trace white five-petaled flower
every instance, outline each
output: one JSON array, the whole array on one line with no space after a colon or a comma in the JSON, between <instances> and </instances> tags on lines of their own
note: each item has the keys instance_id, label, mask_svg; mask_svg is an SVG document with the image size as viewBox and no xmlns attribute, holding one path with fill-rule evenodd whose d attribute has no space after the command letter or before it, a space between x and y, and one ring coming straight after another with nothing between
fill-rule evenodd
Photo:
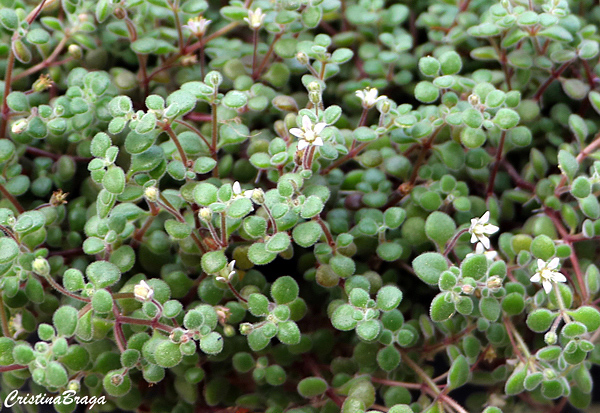
<instances>
[{"instance_id":1,"label":"white five-petaled flower","mask_svg":"<svg viewBox=\"0 0 600 413\"><path fill-rule=\"evenodd\" d=\"M557 256L548 262L543 261L545 260L538 259L537 263L538 267L537 271L530 279L531 282L541 282L544 289L547 294L549 294L552 288L553 283L562 282L566 282L567 280L565 276L560 272L556 270L559 264L559 259Z\"/></svg>"},{"instance_id":2,"label":"white five-petaled flower","mask_svg":"<svg viewBox=\"0 0 600 413\"><path fill-rule=\"evenodd\" d=\"M141 280L140 283L134 286L134 296L137 300L142 301L149 301L153 299L154 293L153 289L143 280Z\"/></svg>"},{"instance_id":3,"label":"white five-petaled flower","mask_svg":"<svg viewBox=\"0 0 600 413\"><path fill-rule=\"evenodd\" d=\"M229 282L235 274L236 272L234 268L236 260L232 260L227 266L227 267L222 270L221 271L221 275L217 276L215 280L222 282Z\"/></svg>"},{"instance_id":4,"label":"white five-petaled flower","mask_svg":"<svg viewBox=\"0 0 600 413\"><path fill-rule=\"evenodd\" d=\"M361 99L362 105L364 109L369 109L375 106L378 101L383 100L388 98L384 95L378 97L378 90L375 88L367 88L363 90L357 90L355 93L357 97Z\"/></svg>"},{"instance_id":5,"label":"white five-petaled flower","mask_svg":"<svg viewBox=\"0 0 600 413\"><path fill-rule=\"evenodd\" d=\"M266 16L266 14L262 13L262 12L261 8L257 8L255 11L249 10L248 13L248 17L245 17L244 19L252 29L256 30L259 29L262 25Z\"/></svg>"},{"instance_id":6,"label":"white five-petaled flower","mask_svg":"<svg viewBox=\"0 0 600 413\"><path fill-rule=\"evenodd\" d=\"M499 229L499 227L488 223L490 216L490 212L486 211L481 218L475 218L471 219L471 225L468 231L471 235L471 243L480 242L487 250L490 246L490 242L487 236L496 233Z\"/></svg>"},{"instance_id":7,"label":"white five-petaled flower","mask_svg":"<svg viewBox=\"0 0 600 413\"><path fill-rule=\"evenodd\" d=\"M296 137L300 138L297 149L302 150L306 148L311 145L318 146L323 146L323 140L319 135L327 125L327 123L321 122L313 125L312 121L310 119L307 115L304 115L302 119L302 128L291 128L289 132Z\"/></svg>"},{"instance_id":8,"label":"white five-petaled flower","mask_svg":"<svg viewBox=\"0 0 600 413\"><path fill-rule=\"evenodd\" d=\"M241 198L241 197L251 199L253 195L254 190L242 190L239 181L235 181L232 188L233 192L233 195L234 199Z\"/></svg>"},{"instance_id":9,"label":"white five-petaled flower","mask_svg":"<svg viewBox=\"0 0 600 413\"><path fill-rule=\"evenodd\" d=\"M486 252L484 245L480 242L476 243L476 248L474 253L469 253L465 256L468 257L475 255L483 254L489 262L493 262L497 256L499 252L491 250L487 251Z\"/></svg>"},{"instance_id":10,"label":"white five-petaled flower","mask_svg":"<svg viewBox=\"0 0 600 413\"><path fill-rule=\"evenodd\" d=\"M189 19L186 25L183 25L183 27L187 28L191 31L193 35L200 37L204 35L209 25L212 21L200 16Z\"/></svg>"}]
</instances>

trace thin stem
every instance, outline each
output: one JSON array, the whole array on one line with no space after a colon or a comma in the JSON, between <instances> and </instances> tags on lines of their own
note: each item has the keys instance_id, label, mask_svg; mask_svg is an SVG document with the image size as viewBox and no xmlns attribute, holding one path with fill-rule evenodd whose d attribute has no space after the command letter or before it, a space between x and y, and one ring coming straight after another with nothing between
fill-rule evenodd
<instances>
[{"instance_id":1,"label":"thin stem","mask_svg":"<svg viewBox=\"0 0 600 413\"><path fill-rule=\"evenodd\" d=\"M321 227L329 245L333 250L334 255L336 251L336 244L331 233L329 229L325 223L318 214L314 219Z\"/></svg>"},{"instance_id":2,"label":"thin stem","mask_svg":"<svg viewBox=\"0 0 600 413\"><path fill-rule=\"evenodd\" d=\"M447 257L450 252L453 248L460 237L464 234L470 230L466 229L467 228L460 230L451 240L447 245L444 252L444 256Z\"/></svg>"},{"instance_id":3,"label":"thin stem","mask_svg":"<svg viewBox=\"0 0 600 413\"><path fill-rule=\"evenodd\" d=\"M0 291L0 314L2 333L4 337L11 337L8 321L5 310L5 307L2 294Z\"/></svg>"},{"instance_id":4,"label":"thin stem","mask_svg":"<svg viewBox=\"0 0 600 413\"><path fill-rule=\"evenodd\" d=\"M185 219L181 213L173 207L173 206L163 194L161 193L159 196L161 202L161 206L167 211L173 215L179 222L183 223L187 223ZM206 250L204 246L199 238L196 233L192 231L190 235L200 250L204 253Z\"/></svg>"},{"instance_id":5,"label":"thin stem","mask_svg":"<svg viewBox=\"0 0 600 413\"><path fill-rule=\"evenodd\" d=\"M227 247L228 243L227 230L226 220L226 216L225 212L220 212L221 218L221 243L224 248Z\"/></svg>"},{"instance_id":6,"label":"thin stem","mask_svg":"<svg viewBox=\"0 0 600 413\"><path fill-rule=\"evenodd\" d=\"M66 154L60 154L52 153L48 151L35 147L31 146L27 146L25 152L33 155L47 157L57 161L59 159ZM94 158L90 157L74 156L76 155L68 155L73 161L78 162L86 163L90 162Z\"/></svg>"},{"instance_id":7,"label":"thin stem","mask_svg":"<svg viewBox=\"0 0 600 413\"><path fill-rule=\"evenodd\" d=\"M259 78L263 71L265 67L267 62L271 55L274 49L274 47L277 42L281 37L283 34L283 32L276 34L274 38L271 42L269 48L257 70L255 72L253 68L253 72L252 76L253 80L257 80Z\"/></svg>"},{"instance_id":8,"label":"thin stem","mask_svg":"<svg viewBox=\"0 0 600 413\"><path fill-rule=\"evenodd\" d=\"M512 343L512 336L516 340L518 347L515 349L522 351L524 354L525 361L530 358L531 358L531 354L528 348L523 339L516 329L514 325L511 321L509 317L503 317L503 321L509 335L509 339L510 337ZM521 353L516 353L519 354Z\"/></svg>"},{"instance_id":9,"label":"thin stem","mask_svg":"<svg viewBox=\"0 0 600 413\"><path fill-rule=\"evenodd\" d=\"M566 313L566 309L562 295L559 288L558 283L554 282L553 283L553 287L555 291L556 296L561 315L566 324L567 324L571 322L570 316Z\"/></svg>"},{"instance_id":10,"label":"thin stem","mask_svg":"<svg viewBox=\"0 0 600 413\"><path fill-rule=\"evenodd\" d=\"M121 326L119 319L119 313L116 302L113 302L113 313L115 316L115 321L114 330L115 340L119 349L120 353L125 352L127 344Z\"/></svg>"},{"instance_id":11,"label":"thin stem","mask_svg":"<svg viewBox=\"0 0 600 413\"><path fill-rule=\"evenodd\" d=\"M65 47L69 37L65 35L60 41L50 56L43 61L29 68L22 72L17 74L13 77L13 81L17 81L39 71L48 67L52 66L54 61L58 56L64 47ZM65 61L60 62L65 64Z\"/></svg>"},{"instance_id":12,"label":"thin stem","mask_svg":"<svg viewBox=\"0 0 600 413\"><path fill-rule=\"evenodd\" d=\"M188 165L188 160L184 150L177 136L172 129L170 125L165 123L163 126L163 130L167 133L174 143L179 153L181 160L183 164L187 171Z\"/></svg>"},{"instance_id":13,"label":"thin stem","mask_svg":"<svg viewBox=\"0 0 600 413\"><path fill-rule=\"evenodd\" d=\"M200 132L201 131L189 123L183 120L176 119L174 122L186 127L187 128L198 135L210 149L210 145L208 141L204 135Z\"/></svg>"},{"instance_id":14,"label":"thin stem","mask_svg":"<svg viewBox=\"0 0 600 413\"><path fill-rule=\"evenodd\" d=\"M181 55L185 55L185 41L184 43L182 28L180 18L178 13L178 9L176 6L175 1L174 3L170 3L171 8L174 14L175 22L176 27L178 35L178 40L180 53Z\"/></svg>"},{"instance_id":15,"label":"thin stem","mask_svg":"<svg viewBox=\"0 0 600 413\"><path fill-rule=\"evenodd\" d=\"M502 130L499 143L496 154L496 161L493 168L486 193L486 199L490 197L493 193L496 176L499 168L504 146L506 134L506 130Z\"/></svg>"},{"instance_id":16,"label":"thin stem","mask_svg":"<svg viewBox=\"0 0 600 413\"><path fill-rule=\"evenodd\" d=\"M257 52L258 40L258 30L254 28L253 33L253 52L252 65L252 69L253 79L257 79L253 77L256 72Z\"/></svg>"},{"instance_id":17,"label":"thin stem","mask_svg":"<svg viewBox=\"0 0 600 413\"><path fill-rule=\"evenodd\" d=\"M213 177L218 177L218 158L217 154L218 152L217 148L218 132L217 103L211 103L212 129L211 140L212 144L210 147L212 154L212 156L216 163L215 167L212 174Z\"/></svg>"},{"instance_id":18,"label":"thin stem","mask_svg":"<svg viewBox=\"0 0 600 413\"><path fill-rule=\"evenodd\" d=\"M335 161L320 172L321 175L325 175L334 169L338 167L355 156L365 148L372 142L363 142L351 150L345 155Z\"/></svg>"},{"instance_id":19,"label":"thin stem","mask_svg":"<svg viewBox=\"0 0 600 413\"><path fill-rule=\"evenodd\" d=\"M154 319L150 320L145 319L141 319L125 316L118 314L115 320L123 324L132 324L149 326L153 328L158 329L170 333L174 330L174 326L169 326Z\"/></svg>"},{"instance_id":20,"label":"thin stem","mask_svg":"<svg viewBox=\"0 0 600 413\"><path fill-rule=\"evenodd\" d=\"M11 91L12 75L15 60L15 56L11 46L9 52L5 74L5 78L4 80L5 84L3 97L2 102L2 107L0 117L0 139L4 139L6 136L6 132L9 116L9 108L7 102L7 98Z\"/></svg>"},{"instance_id":21,"label":"thin stem","mask_svg":"<svg viewBox=\"0 0 600 413\"><path fill-rule=\"evenodd\" d=\"M441 392L439 388L435 382L422 370L420 366L409 357L407 353L404 349L399 349L402 358L407 365L428 385L437 397Z\"/></svg>"},{"instance_id":22,"label":"thin stem","mask_svg":"<svg viewBox=\"0 0 600 413\"><path fill-rule=\"evenodd\" d=\"M230 281L227 281L227 284L229 288L236 297L239 300L244 303L246 303L248 302L235 288Z\"/></svg>"},{"instance_id":23,"label":"thin stem","mask_svg":"<svg viewBox=\"0 0 600 413\"><path fill-rule=\"evenodd\" d=\"M63 294L70 297L87 303L87 302L91 302L90 298L85 297L78 295L66 290L66 289L56 282L51 275L49 275L45 277L40 277L48 281L50 285Z\"/></svg>"},{"instance_id":24,"label":"thin stem","mask_svg":"<svg viewBox=\"0 0 600 413\"><path fill-rule=\"evenodd\" d=\"M262 205L265 210L266 211L270 221L273 231L274 234L278 232L278 229L276 221L273 216L269 207L265 204Z\"/></svg>"},{"instance_id":25,"label":"thin stem","mask_svg":"<svg viewBox=\"0 0 600 413\"><path fill-rule=\"evenodd\" d=\"M25 365L13 364L12 365L4 366L0 366L0 373L17 370L29 368Z\"/></svg>"},{"instance_id":26,"label":"thin stem","mask_svg":"<svg viewBox=\"0 0 600 413\"><path fill-rule=\"evenodd\" d=\"M383 379L375 377L371 377L371 381L375 383L378 383L389 386L403 387L409 389L418 390L422 390L423 388L423 384L403 382L385 379Z\"/></svg>"},{"instance_id":27,"label":"thin stem","mask_svg":"<svg viewBox=\"0 0 600 413\"><path fill-rule=\"evenodd\" d=\"M532 100L539 102L543 94L550 85L552 83L562 74L571 63L570 61L561 65L556 71L552 71L551 75L548 78L538 89L534 95Z\"/></svg>"},{"instance_id":28,"label":"thin stem","mask_svg":"<svg viewBox=\"0 0 600 413\"><path fill-rule=\"evenodd\" d=\"M15 208L18 212L20 214L24 212L25 212L25 210L18 200L3 186L5 185L0 184L0 192Z\"/></svg>"}]
</instances>

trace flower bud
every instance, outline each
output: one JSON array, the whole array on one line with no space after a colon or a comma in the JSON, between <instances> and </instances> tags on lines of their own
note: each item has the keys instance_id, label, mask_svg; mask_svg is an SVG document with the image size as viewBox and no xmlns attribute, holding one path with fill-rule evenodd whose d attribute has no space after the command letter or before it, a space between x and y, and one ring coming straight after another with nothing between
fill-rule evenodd
<instances>
[{"instance_id":1,"label":"flower bud","mask_svg":"<svg viewBox=\"0 0 600 413\"><path fill-rule=\"evenodd\" d=\"M243 335L247 335L253 331L253 325L250 323L244 323L240 324L240 333Z\"/></svg>"},{"instance_id":2,"label":"flower bud","mask_svg":"<svg viewBox=\"0 0 600 413\"><path fill-rule=\"evenodd\" d=\"M468 101L472 106L476 106L480 104L480 100L478 95L472 94L468 96Z\"/></svg>"},{"instance_id":3,"label":"flower bud","mask_svg":"<svg viewBox=\"0 0 600 413\"><path fill-rule=\"evenodd\" d=\"M465 284L461 286L461 289L463 293L469 295L473 293L474 289L475 288L471 285L469 284Z\"/></svg>"},{"instance_id":4,"label":"flower bud","mask_svg":"<svg viewBox=\"0 0 600 413\"><path fill-rule=\"evenodd\" d=\"M223 327L223 332L226 337L232 337L235 335L235 331L234 327L228 324Z\"/></svg>"},{"instance_id":5,"label":"flower bud","mask_svg":"<svg viewBox=\"0 0 600 413\"><path fill-rule=\"evenodd\" d=\"M12 133L16 134L20 134L27 130L28 125L28 121L27 120L23 118L24 119L20 119L13 123L11 129Z\"/></svg>"},{"instance_id":6,"label":"flower bud","mask_svg":"<svg viewBox=\"0 0 600 413\"><path fill-rule=\"evenodd\" d=\"M555 332L551 330L552 331L548 331L544 336L544 340L546 344L550 345L554 345L557 341L558 337L556 333Z\"/></svg>"},{"instance_id":7,"label":"flower bud","mask_svg":"<svg viewBox=\"0 0 600 413\"><path fill-rule=\"evenodd\" d=\"M204 221L210 221L212 217L212 211L210 208L204 207L205 208L201 208L198 213L199 218L203 220Z\"/></svg>"},{"instance_id":8,"label":"flower bud","mask_svg":"<svg viewBox=\"0 0 600 413\"><path fill-rule=\"evenodd\" d=\"M36 257L38 258L35 258L32 264L32 268L34 272L35 272L41 276L48 276L50 273L50 266L48 262L45 258L41 257Z\"/></svg>"},{"instance_id":9,"label":"flower bud","mask_svg":"<svg viewBox=\"0 0 600 413\"><path fill-rule=\"evenodd\" d=\"M68 390L76 392L79 392L80 388L80 382L77 380L72 380L68 383L67 388Z\"/></svg>"},{"instance_id":10,"label":"flower bud","mask_svg":"<svg viewBox=\"0 0 600 413\"><path fill-rule=\"evenodd\" d=\"M315 91L311 91L310 93L309 91L309 100L315 105L320 103L321 101L321 97L320 92Z\"/></svg>"},{"instance_id":11,"label":"flower bud","mask_svg":"<svg viewBox=\"0 0 600 413\"><path fill-rule=\"evenodd\" d=\"M144 190L144 197L150 202L157 202L159 195L159 191L156 187L152 186L148 187Z\"/></svg>"},{"instance_id":12,"label":"flower bud","mask_svg":"<svg viewBox=\"0 0 600 413\"><path fill-rule=\"evenodd\" d=\"M265 201L264 195L265 195L263 190L259 188L255 189L254 188L251 199L257 204L263 204Z\"/></svg>"},{"instance_id":13,"label":"flower bud","mask_svg":"<svg viewBox=\"0 0 600 413\"><path fill-rule=\"evenodd\" d=\"M305 65L309 63L309 58L307 54L301 51L300 51L295 56L299 63Z\"/></svg>"},{"instance_id":14,"label":"flower bud","mask_svg":"<svg viewBox=\"0 0 600 413\"><path fill-rule=\"evenodd\" d=\"M385 100L381 105L381 107L380 109L381 113L386 114L391 110L391 104L389 100Z\"/></svg>"},{"instance_id":15,"label":"flower bud","mask_svg":"<svg viewBox=\"0 0 600 413\"><path fill-rule=\"evenodd\" d=\"M75 59L81 59L83 55L82 50L80 46L75 44L71 44L68 48L68 53Z\"/></svg>"},{"instance_id":16,"label":"flower bud","mask_svg":"<svg viewBox=\"0 0 600 413\"><path fill-rule=\"evenodd\" d=\"M502 280L497 276L493 276L487 280L487 287L493 290L496 290L502 287Z\"/></svg>"}]
</instances>

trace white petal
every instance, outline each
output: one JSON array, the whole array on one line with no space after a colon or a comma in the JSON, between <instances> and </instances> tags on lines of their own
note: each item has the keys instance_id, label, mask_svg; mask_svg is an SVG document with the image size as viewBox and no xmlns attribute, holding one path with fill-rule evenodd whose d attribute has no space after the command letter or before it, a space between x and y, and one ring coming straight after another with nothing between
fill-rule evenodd
<instances>
[{"instance_id":1,"label":"white petal","mask_svg":"<svg viewBox=\"0 0 600 413\"><path fill-rule=\"evenodd\" d=\"M246 23L250 25L250 21L248 17L244 17L243 19Z\"/></svg>"},{"instance_id":2,"label":"white petal","mask_svg":"<svg viewBox=\"0 0 600 413\"><path fill-rule=\"evenodd\" d=\"M473 243L478 242L478 238L474 233L473 235L472 233L470 242Z\"/></svg>"},{"instance_id":3,"label":"white petal","mask_svg":"<svg viewBox=\"0 0 600 413\"><path fill-rule=\"evenodd\" d=\"M478 242L480 243L477 243L475 251L478 254L483 254L485 249L482 243Z\"/></svg>"},{"instance_id":4,"label":"white petal","mask_svg":"<svg viewBox=\"0 0 600 413\"><path fill-rule=\"evenodd\" d=\"M548 281L544 281L543 280L542 285L546 293L549 294L552 289L552 283Z\"/></svg>"},{"instance_id":5,"label":"white petal","mask_svg":"<svg viewBox=\"0 0 600 413\"><path fill-rule=\"evenodd\" d=\"M318 137L314 140L313 145L318 146L323 146L324 143L321 137Z\"/></svg>"},{"instance_id":6,"label":"white petal","mask_svg":"<svg viewBox=\"0 0 600 413\"><path fill-rule=\"evenodd\" d=\"M376 100L376 102L387 99L387 96L386 95L383 95L379 96Z\"/></svg>"},{"instance_id":7,"label":"white petal","mask_svg":"<svg viewBox=\"0 0 600 413\"><path fill-rule=\"evenodd\" d=\"M556 257L552 259L547 266L548 268L553 270L554 269L558 268L560 261L558 257Z\"/></svg>"},{"instance_id":8,"label":"white petal","mask_svg":"<svg viewBox=\"0 0 600 413\"><path fill-rule=\"evenodd\" d=\"M361 90L357 90L355 93L356 96L362 100L364 100L365 96L364 92Z\"/></svg>"},{"instance_id":9,"label":"white petal","mask_svg":"<svg viewBox=\"0 0 600 413\"><path fill-rule=\"evenodd\" d=\"M567 281L565 275L559 272L555 272L554 271L553 276L554 281L558 282L562 282L563 283Z\"/></svg>"},{"instance_id":10,"label":"white petal","mask_svg":"<svg viewBox=\"0 0 600 413\"><path fill-rule=\"evenodd\" d=\"M535 273L530 279L531 282L535 282L536 283L541 281L541 278L539 273Z\"/></svg>"},{"instance_id":11,"label":"white petal","mask_svg":"<svg viewBox=\"0 0 600 413\"><path fill-rule=\"evenodd\" d=\"M298 146L297 148L298 150L302 150L306 148L309 144L306 140L302 139L298 142Z\"/></svg>"},{"instance_id":12,"label":"white petal","mask_svg":"<svg viewBox=\"0 0 600 413\"><path fill-rule=\"evenodd\" d=\"M314 126L313 130L315 133L316 134L320 134L323 130L324 128L328 126L328 124L323 122L319 123L318 123Z\"/></svg>"},{"instance_id":13,"label":"white petal","mask_svg":"<svg viewBox=\"0 0 600 413\"><path fill-rule=\"evenodd\" d=\"M312 122L308 116L306 115L304 115L302 119L302 128L305 130L310 130L312 127Z\"/></svg>"},{"instance_id":14,"label":"white petal","mask_svg":"<svg viewBox=\"0 0 600 413\"><path fill-rule=\"evenodd\" d=\"M479 220L480 223L484 224L488 222L489 221L490 213L489 211L486 211Z\"/></svg>"},{"instance_id":15,"label":"white petal","mask_svg":"<svg viewBox=\"0 0 600 413\"><path fill-rule=\"evenodd\" d=\"M483 244L486 249L489 249L490 247L490 242L488 238L484 236L480 236L479 239L482 244Z\"/></svg>"},{"instance_id":16,"label":"white petal","mask_svg":"<svg viewBox=\"0 0 600 413\"><path fill-rule=\"evenodd\" d=\"M291 128L289 131L291 134L299 138L302 138L304 135L304 131L303 133L302 129L296 128Z\"/></svg>"},{"instance_id":17,"label":"white petal","mask_svg":"<svg viewBox=\"0 0 600 413\"><path fill-rule=\"evenodd\" d=\"M241 194L241 186L239 182L237 181L235 181L232 188L233 189L233 193L237 195Z\"/></svg>"},{"instance_id":18,"label":"white petal","mask_svg":"<svg viewBox=\"0 0 600 413\"><path fill-rule=\"evenodd\" d=\"M471 227L472 227L476 225L477 225L478 221L478 219L476 218L472 218L471 221Z\"/></svg>"},{"instance_id":19,"label":"white petal","mask_svg":"<svg viewBox=\"0 0 600 413\"><path fill-rule=\"evenodd\" d=\"M496 233L499 229L499 227L491 224L486 224L484 227L484 232L488 234L492 234Z\"/></svg>"},{"instance_id":20,"label":"white petal","mask_svg":"<svg viewBox=\"0 0 600 413\"><path fill-rule=\"evenodd\" d=\"M537 260L538 270L541 270L545 268L546 266L546 262L540 259Z\"/></svg>"}]
</instances>

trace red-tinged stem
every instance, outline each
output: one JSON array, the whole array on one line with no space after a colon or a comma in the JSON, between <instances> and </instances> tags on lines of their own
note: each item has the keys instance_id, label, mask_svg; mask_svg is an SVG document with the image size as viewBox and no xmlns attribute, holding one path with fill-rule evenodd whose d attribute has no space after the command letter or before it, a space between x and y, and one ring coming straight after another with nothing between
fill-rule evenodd
<instances>
[{"instance_id":1,"label":"red-tinged stem","mask_svg":"<svg viewBox=\"0 0 600 413\"><path fill-rule=\"evenodd\" d=\"M3 186L5 185L0 184L0 192L15 208L18 212L20 214L24 212L25 212L25 210L18 200Z\"/></svg>"},{"instance_id":2,"label":"red-tinged stem","mask_svg":"<svg viewBox=\"0 0 600 413\"><path fill-rule=\"evenodd\" d=\"M187 170L188 164L187 156L177 136L174 132L169 124L165 123L163 126L163 130L167 133L174 143L177 149L184 166Z\"/></svg>"},{"instance_id":3,"label":"red-tinged stem","mask_svg":"<svg viewBox=\"0 0 600 413\"><path fill-rule=\"evenodd\" d=\"M170 326L153 319L150 320L146 319L139 319L118 314L115 320L123 324L130 324L143 325L151 327L154 329L158 329L170 333L174 330L174 326Z\"/></svg>"},{"instance_id":4,"label":"red-tinged stem","mask_svg":"<svg viewBox=\"0 0 600 413\"><path fill-rule=\"evenodd\" d=\"M49 275L45 277L40 277L48 281L50 285L63 294L67 296L86 303L91 302L90 298L84 297L73 293L67 290L53 279L52 275Z\"/></svg>"},{"instance_id":5,"label":"red-tinged stem","mask_svg":"<svg viewBox=\"0 0 600 413\"><path fill-rule=\"evenodd\" d=\"M182 120L176 119L174 122L186 127L199 136L210 149L210 145L208 141L200 131L200 130L195 127L187 122Z\"/></svg>"},{"instance_id":6,"label":"red-tinged stem","mask_svg":"<svg viewBox=\"0 0 600 413\"><path fill-rule=\"evenodd\" d=\"M120 314L117 308L116 302L113 302L113 313L115 316L114 334L117 345L121 353L125 352L127 345L125 337L122 330L121 324L119 320L119 316Z\"/></svg>"},{"instance_id":7,"label":"red-tinged stem","mask_svg":"<svg viewBox=\"0 0 600 413\"><path fill-rule=\"evenodd\" d=\"M211 103L211 114L212 130L211 139L212 145L211 143L210 149L212 153L212 156L216 163L215 167L212 174L213 177L218 177L218 151L217 147L218 135L218 126L217 107L217 103Z\"/></svg>"},{"instance_id":8,"label":"red-tinged stem","mask_svg":"<svg viewBox=\"0 0 600 413\"><path fill-rule=\"evenodd\" d=\"M25 365L14 364L12 365L4 366L0 366L0 373L17 370L29 368Z\"/></svg>"},{"instance_id":9,"label":"red-tinged stem","mask_svg":"<svg viewBox=\"0 0 600 413\"><path fill-rule=\"evenodd\" d=\"M6 136L6 131L9 118L9 108L7 102L7 97L10 93L11 89L13 66L14 68L15 56L11 46L8 56L4 82L5 82L4 88L4 92L2 102L2 106L0 118L0 139L4 139Z\"/></svg>"},{"instance_id":10,"label":"red-tinged stem","mask_svg":"<svg viewBox=\"0 0 600 413\"><path fill-rule=\"evenodd\" d=\"M246 303L248 302L236 289L231 283L232 282L228 281L227 282L228 287L236 297L239 300L244 303Z\"/></svg>"},{"instance_id":11,"label":"red-tinged stem","mask_svg":"<svg viewBox=\"0 0 600 413\"><path fill-rule=\"evenodd\" d=\"M600 133L597 133L594 138L594 140L581 151L576 157L576 162L580 163L586 158L594 151L600 147ZM559 196L561 188L566 184L567 180L566 175L562 175L558 185L555 190L555 196Z\"/></svg>"},{"instance_id":12,"label":"red-tinged stem","mask_svg":"<svg viewBox=\"0 0 600 413\"><path fill-rule=\"evenodd\" d=\"M228 243L227 230L226 220L226 216L225 212L223 212L219 215L221 215L221 243L223 247L227 247Z\"/></svg>"},{"instance_id":13,"label":"red-tinged stem","mask_svg":"<svg viewBox=\"0 0 600 413\"><path fill-rule=\"evenodd\" d=\"M193 112L184 116L184 119L187 119L198 122L209 122L213 119L212 118L211 114L203 113L199 113Z\"/></svg>"},{"instance_id":14,"label":"red-tinged stem","mask_svg":"<svg viewBox=\"0 0 600 413\"><path fill-rule=\"evenodd\" d=\"M493 168L490 178L486 194L486 199L490 197L493 193L495 181L503 154L504 142L505 144L506 131L502 130L499 143L496 154L496 161Z\"/></svg>"},{"instance_id":15,"label":"red-tinged stem","mask_svg":"<svg viewBox=\"0 0 600 413\"><path fill-rule=\"evenodd\" d=\"M42 149L30 146L27 146L26 153L38 156L47 157L56 160L60 159L65 154L58 154L49 152ZM72 160L76 162L80 162L84 163L89 162L94 158L83 157L79 156L69 155Z\"/></svg>"},{"instance_id":16,"label":"red-tinged stem","mask_svg":"<svg viewBox=\"0 0 600 413\"><path fill-rule=\"evenodd\" d=\"M4 302L3 299L1 291L0 294L0 314L2 333L4 337L9 337L11 336L7 317L6 315Z\"/></svg>"},{"instance_id":17,"label":"red-tinged stem","mask_svg":"<svg viewBox=\"0 0 600 413\"><path fill-rule=\"evenodd\" d=\"M571 62L567 62L562 65L555 71L553 71L546 81L542 84L532 98L536 101L539 102L543 94L549 86L552 83L564 72Z\"/></svg>"},{"instance_id":18,"label":"red-tinged stem","mask_svg":"<svg viewBox=\"0 0 600 413\"><path fill-rule=\"evenodd\" d=\"M257 80L261 75L274 49L274 47L277 42L281 37L283 34L283 32L281 33L276 34L274 38L270 44L269 48L257 70L253 69L253 73L252 76L253 80Z\"/></svg>"},{"instance_id":19,"label":"red-tinged stem","mask_svg":"<svg viewBox=\"0 0 600 413\"><path fill-rule=\"evenodd\" d=\"M331 232L324 221L323 221L319 215L316 215L314 219L321 227L329 245L333 250L334 255L336 251L336 244L331 233Z\"/></svg>"},{"instance_id":20,"label":"red-tinged stem","mask_svg":"<svg viewBox=\"0 0 600 413\"><path fill-rule=\"evenodd\" d=\"M320 172L321 175L325 175L334 169L338 167L347 161L351 159L364 149L371 142L363 142L351 150L345 155L334 162Z\"/></svg>"},{"instance_id":21,"label":"red-tinged stem","mask_svg":"<svg viewBox=\"0 0 600 413\"><path fill-rule=\"evenodd\" d=\"M50 56L43 61L33 66L22 72L17 74L13 77L13 81L17 81L39 71L52 66L56 64L62 64L72 60L72 58L61 61L55 63L54 61L66 45L69 37L65 35L60 41Z\"/></svg>"},{"instance_id":22,"label":"red-tinged stem","mask_svg":"<svg viewBox=\"0 0 600 413\"><path fill-rule=\"evenodd\" d=\"M413 383L403 382L385 379L383 379L375 377L371 377L371 382L382 384L388 386L403 387L409 389L418 390L422 390L424 386L424 384Z\"/></svg>"},{"instance_id":23,"label":"red-tinged stem","mask_svg":"<svg viewBox=\"0 0 600 413\"><path fill-rule=\"evenodd\" d=\"M253 33L253 48L252 69L252 76L255 81L256 79L254 76L256 72L257 55L258 39L258 30L254 28Z\"/></svg>"}]
</instances>

